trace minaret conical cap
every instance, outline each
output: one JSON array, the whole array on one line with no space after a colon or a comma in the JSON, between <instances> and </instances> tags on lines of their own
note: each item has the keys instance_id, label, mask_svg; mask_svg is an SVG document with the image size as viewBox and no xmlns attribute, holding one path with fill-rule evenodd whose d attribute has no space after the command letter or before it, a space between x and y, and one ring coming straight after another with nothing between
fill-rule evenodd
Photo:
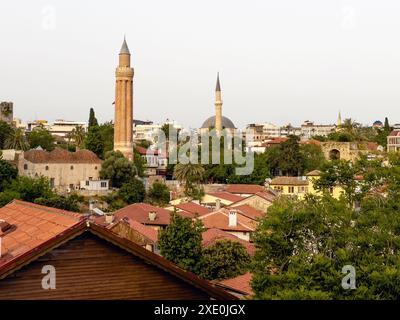
<instances>
[{"instance_id":1,"label":"minaret conical cap","mask_svg":"<svg viewBox=\"0 0 400 320\"><path fill-rule=\"evenodd\" d=\"M124 40L119 54L130 54L129 48L128 48L125 37L124 36Z\"/></svg>"},{"instance_id":2,"label":"minaret conical cap","mask_svg":"<svg viewBox=\"0 0 400 320\"><path fill-rule=\"evenodd\" d=\"M221 91L220 84L219 76L219 72L217 73L217 77L216 90L214 91L220 92Z\"/></svg>"}]
</instances>

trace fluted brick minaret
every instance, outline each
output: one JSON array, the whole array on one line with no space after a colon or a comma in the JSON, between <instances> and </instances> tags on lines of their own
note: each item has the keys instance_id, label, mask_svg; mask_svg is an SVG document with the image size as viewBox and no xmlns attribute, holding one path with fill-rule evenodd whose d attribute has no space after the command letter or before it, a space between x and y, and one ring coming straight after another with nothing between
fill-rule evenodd
<instances>
[{"instance_id":1,"label":"fluted brick minaret","mask_svg":"<svg viewBox=\"0 0 400 320\"><path fill-rule=\"evenodd\" d=\"M217 75L217 80L215 94L215 128L217 133L220 134L222 130L222 105L223 103L221 97L221 90L219 78L219 72Z\"/></svg>"},{"instance_id":2,"label":"fluted brick minaret","mask_svg":"<svg viewBox=\"0 0 400 320\"><path fill-rule=\"evenodd\" d=\"M125 38L119 54L119 64L116 70L116 82L115 105L114 134L114 151L120 150L126 158L133 161L133 134L132 130L133 120L133 80L134 70L130 66L130 53Z\"/></svg>"}]
</instances>

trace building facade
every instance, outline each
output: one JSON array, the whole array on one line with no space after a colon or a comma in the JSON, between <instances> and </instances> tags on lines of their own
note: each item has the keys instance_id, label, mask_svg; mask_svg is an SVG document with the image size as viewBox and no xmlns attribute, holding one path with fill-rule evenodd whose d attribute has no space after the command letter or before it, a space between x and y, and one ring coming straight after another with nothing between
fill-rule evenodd
<instances>
[{"instance_id":1,"label":"building facade","mask_svg":"<svg viewBox=\"0 0 400 320\"><path fill-rule=\"evenodd\" d=\"M1 102L0 105L0 121L3 121L9 123L7 124L12 124L13 122L13 103L11 102Z\"/></svg>"},{"instance_id":2,"label":"building facade","mask_svg":"<svg viewBox=\"0 0 400 320\"><path fill-rule=\"evenodd\" d=\"M17 163L19 175L33 177L38 177L43 176L48 178L52 188L61 193L70 192L74 190L79 190L81 185L81 181L94 180L99 180L99 174L102 162L94 153L88 150L80 150L76 152L69 152L61 148L57 148L50 152L42 150L32 150L26 151L19 155Z\"/></svg>"},{"instance_id":3,"label":"building facade","mask_svg":"<svg viewBox=\"0 0 400 320\"><path fill-rule=\"evenodd\" d=\"M399 152L400 150L400 129L396 129L392 131L387 138L387 151L390 152Z\"/></svg>"}]
</instances>

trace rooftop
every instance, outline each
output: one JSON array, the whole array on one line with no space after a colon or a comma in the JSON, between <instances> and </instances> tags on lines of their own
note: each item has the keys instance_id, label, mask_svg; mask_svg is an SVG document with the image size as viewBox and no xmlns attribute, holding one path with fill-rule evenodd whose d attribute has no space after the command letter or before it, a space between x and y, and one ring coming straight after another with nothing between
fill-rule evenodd
<instances>
[{"instance_id":1,"label":"rooftop","mask_svg":"<svg viewBox=\"0 0 400 320\"><path fill-rule=\"evenodd\" d=\"M226 186L225 191L235 194L255 194L258 192L266 191L264 190L266 189L262 186L253 184L230 184Z\"/></svg>"},{"instance_id":2,"label":"rooftop","mask_svg":"<svg viewBox=\"0 0 400 320\"><path fill-rule=\"evenodd\" d=\"M56 147L53 151L49 152L44 150L32 149L24 152L23 155L26 160L33 163L82 163L101 164L102 160L98 158L96 154L89 150L81 150L74 152L70 152L64 149Z\"/></svg>"}]
</instances>

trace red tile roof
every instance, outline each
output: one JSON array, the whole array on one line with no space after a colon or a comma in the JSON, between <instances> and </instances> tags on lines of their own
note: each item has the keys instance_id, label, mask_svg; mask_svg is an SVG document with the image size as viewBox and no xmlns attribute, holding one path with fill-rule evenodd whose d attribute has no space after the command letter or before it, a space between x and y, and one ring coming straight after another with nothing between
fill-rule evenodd
<instances>
[{"instance_id":1,"label":"red tile roof","mask_svg":"<svg viewBox=\"0 0 400 320\"><path fill-rule=\"evenodd\" d=\"M400 136L400 130L394 130L388 135L391 136L395 136L393 137Z\"/></svg>"},{"instance_id":2,"label":"red tile roof","mask_svg":"<svg viewBox=\"0 0 400 320\"><path fill-rule=\"evenodd\" d=\"M26 160L35 163L86 163L101 164L102 160L98 158L96 154L89 150L81 150L74 152L70 152L64 149L56 147L53 151L49 152L44 150L38 150L34 149L25 151L23 155Z\"/></svg>"},{"instance_id":3,"label":"red tile roof","mask_svg":"<svg viewBox=\"0 0 400 320\"><path fill-rule=\"evenodd\" d=\"M262 186L253 184L231 184L226 186L225 191L235 194L255 194L258 192L266 191L264 190L266 189Z\"/></svg>"},{"instance_id":4,"label":"red tile roof","mask_svg":"<svg viewBox=\"0 0 400 320\"><path fill-rule=\"evenodd\" d=\"M273 202L275 199L276 201L277 196L278 195L276 195L272 192L268 190L269 191L260 192L259 191L256 195L268 201Z\"/></svg>"},{"instance_id":5,"label":"red tile roof","mask_svg":"<svg viewBox=\"0 0 400 320\"><path fill-rule=\"evenodd\" d=\"M237 242L241 244L245 247L247 251L250 255L254 255L255 253L255 245L247 241L241 239L229 233L219 229L213 228L211 228L203 232L202 237L202 244L204 247L208 247L213 245L214 244L219 240L226 239L224 240L229 240Z\"/></svg>"},{"instance_id":6,"label":"red tile roof","mask_svg":"<svg viewBox=\"0 0 400 320\"><path fill-rule=\"evenodd\" d=\"M248 272L248 273L239 276L234 278L221 281L218 284L225 288L232 289L243 294L249 295L253 295L253 291L250 284L252 278L252 274Z\"/></svg>"},{"instance_id":7,"label":"red tile roof","mask_svg":"<svg viewBox=\"0 0 400 320\"><path fill-rule=\"evenodd\" d=\"M71 228L80 224L84 219L82 215L77 213L67 211L43 206L18 200L13 201L0 209L0 218L10 224L11 228L2 234L2 243L0 263L0 267L11 262L18 257L59 236Z\"/></svg>"},{"instance_id":8,"label":"red tile roof","mask_svg":"<svg viewBox=\"0 0 400 320\"><path fill-rule=\"evenodd\" d=\"M135 150L141 155L146 155L148 151L150 154L157 155L158 155L158 151L157 150L153 150L149 149L139 146L135 146Z\"/></svg>"},{"instance_id":9,"label":"red tile roof","mask_svg":"<svg viewBox=\"0 0 400 320\"><path fill-rule=\"evenodd\" d=\"M125 207L118 210L114 213L115 218L118 220L122 219L126 217L130 219L146 225L152 225L165 226L170 223L170 216L171 212L163 208L144 203L136 203ZM149 212L156 212L156 217L154 221L149 220Z\"/></svg>"},{"instance_id":10,"label":"red tile roof","mask_svg":"<svg viewBox=\"0 0 400 320\"><path fill-rule=\"evenodd\" d=\"M226 200L233 202L235 202L244 199L243 197L237 195L224 191L216 191L218 192L214 192L208 193L208 194L214 197Z\"/></svg>"},{"instance_id":11,"label":"red tile roof","mask_svg":"<svg viewBox=\"0 0 400 320\"><path fill-rule=\"evenodd\" d=\"M238 212L237 215L237 226L229 226L229 218L228 216L229 210L225 208L220 209L220 210L204 215L199 218L207 229L214 228L220 229L226 231L250 232L254 231L256 227L256 223L255 221L244 216Z\"/></svg>"},{"instance_id":12,"label":"red tile roof","mask_svg":"<svg viewBox=\"0 0 400 320\"><path fill-rule=\"evenodd\" d=\"M275 178L270 182L270 185L285 185L302 186L306 186L310 183L306 180L303 180L299 177L284 176L280 176Z\"/></svg>"},{"instance_id":13,"label":"red tile roof","mask_svg":"<svg viewBox=\"0 0 400 320\"><path fill-rule=\"evenodd\" d=\"M191 202L186 202L188 203L182 203L175 206L176 208L180 209L189 213L192 213L193 215L198 214L199 216L212 212L212 210L210 209L195 203Z\"/></svg>"},{"instance_id":14,"label":"red tile roof","mask_svg":"<svg viewBox=\"0 0 400 320\"><path fill-rule=\"evenodd\" d=\"M158 231L150 227L148 227L136 221L129 219L128 218L128 222L131 228L135 230L148 239L155 243L158 241Z\"/></svg>"},{"instance_id":15,"label":"red tile roof","mask_svg":"<svg viewBox=\"0 0 400 320\"><path fill-rule=\"evenodd\" d=\"M239 210L239 214L240 213L244 216L249 218L253 220L256 220L261 218L265 215L264 212L258 210L246 204L244 205L235 206L234 209Z\"/></svg>"}]
</instances>

